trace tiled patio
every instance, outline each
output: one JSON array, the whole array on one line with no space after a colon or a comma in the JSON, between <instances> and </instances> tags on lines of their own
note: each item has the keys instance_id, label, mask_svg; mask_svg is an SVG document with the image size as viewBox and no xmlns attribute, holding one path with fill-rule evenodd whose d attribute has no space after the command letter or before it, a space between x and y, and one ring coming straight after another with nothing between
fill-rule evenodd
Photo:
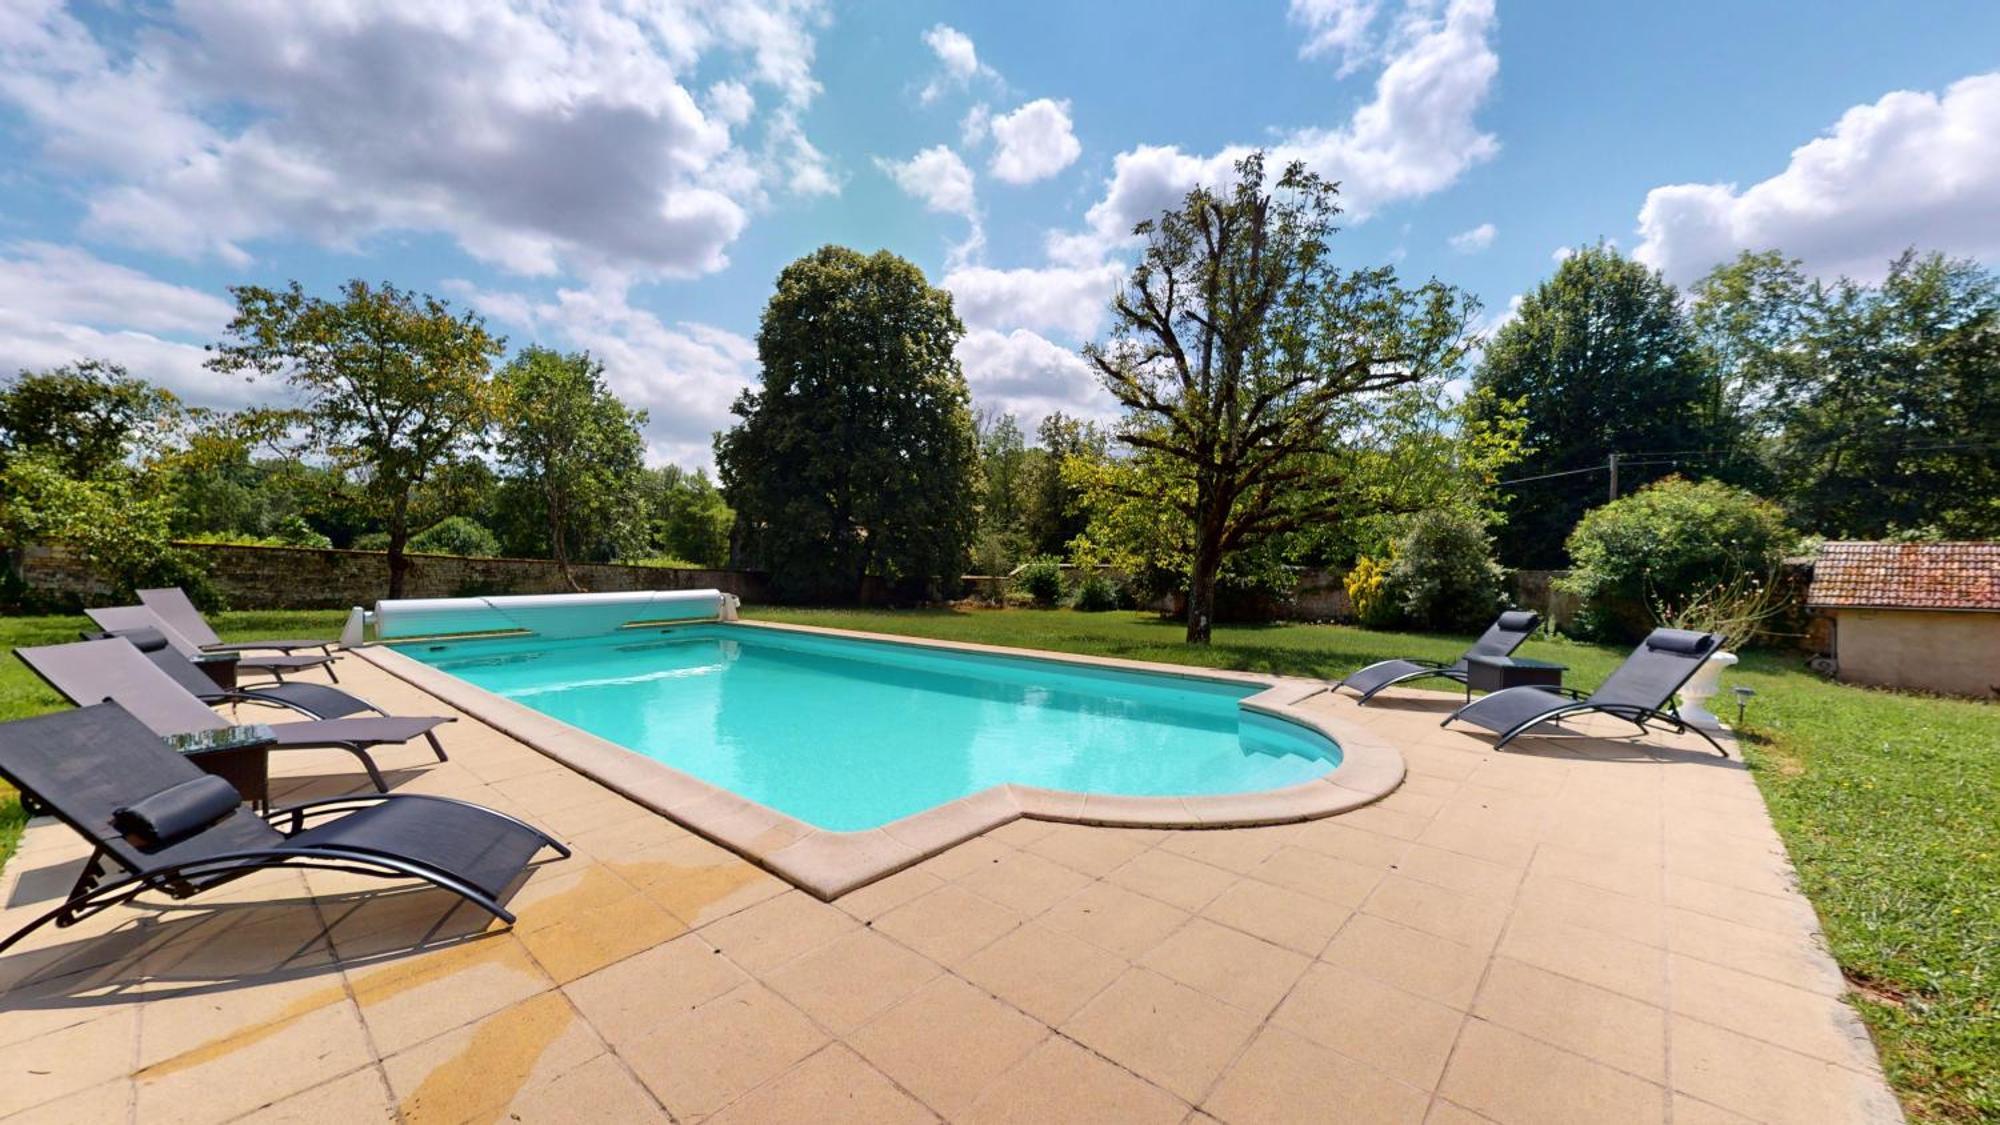
<instances>
[{"instance_id":1,"label":"tiled patio","mask_svg":"<svg viewBox=\"0 0 2000 1125\"><path fill-rule=\"evenodd\" d=\"M1274 828L1169 832L1016 821L828 905L469 719L444 730L448 765L415 748L379 755L400 790L458 795L527 817L575 844L575 858L541 865L513 900L521 924L503 931L443 894L338 874L268 873L183 905L148 900L62 932L48 928L0 960L0 1115L11 1121L403 1120L1028 1121L1851 1121L1899 1117L1748 775L1692 740L1576 742L1496 755L1484 737L1437 729L1442 696L1408 692L1364 709L1323 695L1312 702L1379 731L1404 750L1410 777L1382 803L1326 820ZM10 930L66 888L83 851L62 826L37 821L0 881L0 928ZM273 762L288 777L282 799L342 793L361 780L344 755L287 754ZM351 657L342 682L403 713L439 713L437 701Z\"/></svg>"}]
</instances>

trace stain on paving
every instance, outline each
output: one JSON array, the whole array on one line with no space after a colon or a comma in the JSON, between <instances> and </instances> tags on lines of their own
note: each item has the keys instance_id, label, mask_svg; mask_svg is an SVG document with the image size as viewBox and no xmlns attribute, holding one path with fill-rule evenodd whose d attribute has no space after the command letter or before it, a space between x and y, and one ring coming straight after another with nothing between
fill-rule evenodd
<instances>
[{"instance_id":1,"label":"stain on paving","mask_svg":"<svg viewBox=\"0 0 2000 1125\"><path fill-rule=\"evenodd\" d=\"M401 1102L399 1110L406 1122L495 1122L524 1087L542 1055L571 1025L576 1015L562 995L549 991L478 1024L464 1048L429 1072L415 1092Z\"/></svg>"}]
</instances>

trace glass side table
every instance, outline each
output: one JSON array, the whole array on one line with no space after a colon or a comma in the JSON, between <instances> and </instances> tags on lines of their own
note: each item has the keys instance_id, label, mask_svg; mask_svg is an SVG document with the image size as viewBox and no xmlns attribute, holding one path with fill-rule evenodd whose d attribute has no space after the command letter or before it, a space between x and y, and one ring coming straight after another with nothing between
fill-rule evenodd
<instances>
[{"instance_id":1,"label":"glass side table","mask_svg":"<svg viewBox=\"0 0 2000 1125\"><path fill-rule=\"evenodd\" d=\"M268 750L276 743L275 733L269 725L252 724L164 736L163 741L203 771L227 780L257 811L264 812L269 808Z\"/></svg>"}]
</instances>

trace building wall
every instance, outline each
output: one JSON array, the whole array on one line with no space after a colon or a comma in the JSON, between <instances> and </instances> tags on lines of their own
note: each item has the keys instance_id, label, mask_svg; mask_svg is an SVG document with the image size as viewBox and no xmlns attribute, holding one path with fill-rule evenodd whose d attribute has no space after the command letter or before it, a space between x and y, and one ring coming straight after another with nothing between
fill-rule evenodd
<instances>
[{"instance_id":1,"label":"building wall","mask_svg":"<svg viewBox=\"0 0 2000 1125\"><path fill-rule=\"evenodd\" d=\"M231 609L335 609L372 605L388 593L387 554L374 552L188 543L181 546L201 558L222 597ZM465 557L411 554L404 595L410 598L570 592L557 565L551 560ZM583 588L593 591L719 589L752 604L768 600L766 578L760 572L643 567L602 564L572 564L571 571ZM21 549L16 565L23 585L40 599L56 604L101 605L112 591L66 544L35 544Z\"/></svg>"},{"instance_id":2,"label":"building wall","mask_svg":"<svg viewBox=\"0 0 2000 1125\"><path fill-rule=\"evenodd\" d=\"M2000 613L1834 609L1835 646L1838 665L1837 678L1845 682L1983 698L2000 697Z\"/></svg>"}]
</instances>

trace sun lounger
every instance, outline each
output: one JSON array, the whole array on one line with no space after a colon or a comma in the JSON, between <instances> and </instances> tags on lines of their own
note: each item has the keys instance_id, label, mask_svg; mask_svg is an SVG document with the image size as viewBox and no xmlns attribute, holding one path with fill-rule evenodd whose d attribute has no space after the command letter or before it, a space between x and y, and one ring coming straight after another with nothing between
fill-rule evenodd
<instances>
[{"instance_id":1,"label":"sun lounger","mask_svg":"<svg viewBox=\"0 0 2000 1125\"><path fill-rule=\"evenodd\" d=\"M1540 619L1535 612L1514 610L1502 613L1477 641L1455 662L1449 665L1416 658L1385 660L1359 669L1334 685L1333 691L1345 686L1359 693L1358 704L1365 704L1378 693L1389 687L1425 678L1440 677L1463 683L1467 677L1466 664L1468 658L1474 656L1509 656L1539 627Z\"/></svg>"},{"instance_id":2,"label":"sun lounger","mask_svg":"<svg viewBox=\"0 0 2000 1125\"><path fill-rule=\"evenodd\" d=\"M15 655L65 697L80 706L109 700L118 702L160 736L226 729L234 725L172 680L124 638L15 649ZM357 756L377 790L387 791L387 783L368 751L378 746L400 744L423 736L442 761L443 753L433 729L450 719L443 717L342 717L274 724L275 749L340 749Z\"/></svg>"},{"instance_id":3,"label":"sun lounger","mask_svg":"<svg viewBox=\"0 0 2000 1125\"><path fill-rule=\"evenodd\" d=\"M1588 713L1607 713L1635 724L1642 733L1650 731L1649 723L1660 722L1679 732L1693 731L1726 757L1726 752L1706 731L1683 722L1672 702L1676 693L1719 646L1720 638L1713 634L1658 628L1598 688L1587 696L1570 688L1516 687L1488 694L1455 710L1441 725L1460 720L1498 733L1497 750L1524 733L1555 733L1554 728L1543 726L1561 718Z\"/></svg>"},{"instance_id":4,"label":"sun lounger","mask_svg":"<svg viewBox=\"0 0 2000 1125\"><path fill-rule=\"evenodd\" d=\"M180 587L158 589L143 589L136 591L141 603L161 618L167 626L204 651L219 652L240 651L272 651L285 653L316 650L320 655L331 656L331 641L309 639L270 639L242 642L225 642L217 635L196 606Z\"/></svg>"},{"instance_id":5,"label":"sun lounger","mask_svg":"<svg viewBox=\"0 0 2000 1125\"><path fill-rule=\"evenodd\" d=\"M316 801L260 816L245 807L236 791L164 745L151 729L115 702L0 724L0 775L95 845L67 900L0 940L1 951L50 921L64 927L150 891L179 901L256 871L279 867L321 868L391 878L415 878L452 891L511 925L515 918L500 902L542 847L567 857L570 850L531 825L481 806L428 795L372 795Z\"/></svg>"},{"instance_id":6,"label":"sun lounger","mask_svg":"<svg viewBox=\"0 0 2000 1125\"><path fill-rule=\"evenodd\" d=\"M117 634L145 628L157 631L181 654L192 660L203 654L204 650L166 622L150 609L143 606L102 607L85 610L85 614L104 632ZM281 679L285 673L323 668L333 682L339 682L333 667L335 656L319 653L264 653L241 656L237 662L240 669L268 674Z\"/></svg>"}]
</instances>

